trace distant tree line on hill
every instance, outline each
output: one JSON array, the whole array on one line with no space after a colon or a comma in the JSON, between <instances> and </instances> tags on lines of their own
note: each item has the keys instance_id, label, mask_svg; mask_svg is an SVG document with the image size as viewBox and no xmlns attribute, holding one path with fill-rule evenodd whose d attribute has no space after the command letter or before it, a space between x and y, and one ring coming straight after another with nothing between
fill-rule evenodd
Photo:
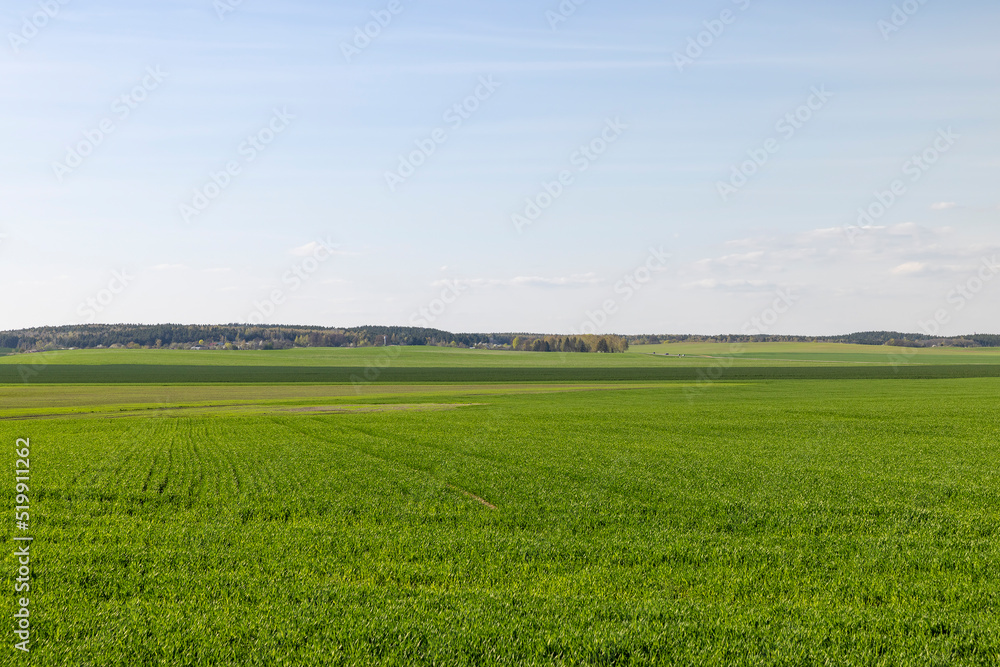
<instances>
[{"instance_id":1,"label":"distant tree line on hill","mask_svg":"<svg viewBox=\"0 0 1000 667\"><path fill-rule=\"evenodd\" d=\"M348 328L228 324L224 325L190 325L88 324L25 329L0 332L0 348L23 352L73 348L89 349L126 347L130 348L285 349L296 347L370 347L386 345L413 346L438 346L558 352L614 353L628 351L629 345L689 342L749 343L754 342L829 342L916 347L946 346L961 347L1000 347L1000 335L981 334L953 337L941 337L880 331L821 337L762 335L652 335L630 336L604 335L572 335L568 336L522 333L452 333L436 329L395 326L368 326Z\"/></svg>"},{"instance_id":2,"label":"distant tree line on hill","mask_svg":"<svg viewBox=\"0 0 1000 667\"><path fill-rule=\"evenodd\" d=\"M242 325L179 325L173 324L153 325L119 324L115 325L89 325L46 327L0 332L0 348L11 348L19 351L76 348L90 349L103 347L176 348L203 347L213 349L286 349L294 347L369 347L385 345L424 345L466 347L497 347L510 346L515 334L456 334L434 329L408 327L376 326L349 328L334 328L298 326Z\"/></svg>"},{"instance_id":3,"label":"distant tree line on hill","mask_svg":"<svg viewBox=\"0 0 1000 667\"><path fill-rule=\"evenodd\" d=\"M513 350L543 352L615 353L628 352L629 346L627 338L623 336L611 335L549 336L541 336L526 335L514 337L511 345Z\"/></svg>"},{"instance_id":4,"label":"distant tree line on hill","mask_svg":"<svg viewBox=\"0 0 1000 667\"><path fill-rule=\"evenodd\" d=\"M249 349L285 349L300 347L442 346L467 348L512 349L516 338L522 341L520 349L533 351L602 352L625 351L628 342L622 337L608 336L547 337L536 334L497 333L489 334L465 333L456 334L436 329L393 326L367 326L351 328L335 328L300 326L243 325L189 325L89 324L52 327L44 327L0 332L0 349L6 348L21 352L76 348L81 349L112 348L189 349L193 348L238 350Z\"/></svg>"},{"instance_id":5,"label":"distant tree line on hill","mask_svg":"<svg viewBox=\"0 0 1000 667\"><path fill-rule=\"evenodd\" d=\"M631 344L650 344L696 342L719 343L803 342L815 342L912 347L929 347L938 346L961 347L1000 347L1000 335L988 334L977 334L954 337L933 336L921 334L880 331L831 336L751 335L726 334L714 336L708 335L643 335L627 336Z\"/></svg>"}]
</instances>

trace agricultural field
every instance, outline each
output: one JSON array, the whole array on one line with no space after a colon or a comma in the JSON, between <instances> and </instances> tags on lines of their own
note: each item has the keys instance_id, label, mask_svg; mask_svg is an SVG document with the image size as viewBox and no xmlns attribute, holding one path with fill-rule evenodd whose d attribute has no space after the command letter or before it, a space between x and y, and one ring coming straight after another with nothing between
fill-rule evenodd
<instances>
[{"instance_id":1,"label":"agricultural field","mask_svg":"<svg viewBox=\"0 0 1000 667\"><path fill-rule=\"evenodd\" d=\"M799 344L765 344L734 347L728 344L697 345L639 346L624 354L578 354L496 351L416 347L305 349L274 351L83 350L17 355L0 358L0 384L121 384L234 383L275 384L279 383L350 384L356 387L405 383L638 382L661 381L705 382L721 380L800 379L855 379L1000 377L1000 352L994 349L952 350L947 351L863 346L818 345L816 351Z\"/></svg>"},{"instance_id":2,"label":"agricultural field","mask_svg":"<svg viewBox=\"0 0 1000 667\"><path fill-rule=\"evenodd\" d=\"M1000 348L919 348L859 345L832 343L750 343L746 344L698 343L634 346L631 351L655 354L685 355L695 358L730 358L744 362L765 363L772 362L852 364L891 364L900 365L919 364L932 365L955 364L1000 364Z\"/></svg>"},{"instance_id":3,"label":"agricultural field","mask_svg":"<svg viewBox=\"0 0 1000 667\"><path fill-rule=\"evenodd\" d=\"M123 365L158 366L345 367L364 367L368 364L415 368L501 368L521 366L540 367L611 368L707 366L722 358L743 366L839 364L844 365L883 365L1000 364L1000 348L908 348L822 343L680 343L656 345L634 345L624 354L588 354L521 352L437 347L339 348L304 348L264 351L180 350L157 349L143 350L67 350L0 357L1 366L35 365L39 367L69 365L92 366Z\"/></svg>"},{"instance_id":4,"label":"agricultural field","mask_svg":"<svg viewBox=\"0 0 1000 667\"><path fill-rule=\"evenodd\" d=\"M835 373L901 370L886 364L819 363L826 349L760 349L756 354L813 355L798 365L748 365L743 379L494 382L496 372L552 363L553 356L535 352L493 365L466 365L465 350L405 351L411 382L271 382L266 368L314 368L341 351L292 350L277 364L246 364L256 382L0 383L0 428L10 462L0 488L13 517L15 440L31 439L31 664L154 665L672 664L988 665L1000 663L999 581L994 568L1000 557L1000 377L947 375L945 369L987 368L993 363L928 361L923 375L836 378ZM98 355L64 352L52 368L134 367L130 379L170 363L138 351L103 351ZM627 357L637 375L652 367L652 354L634 348L628 355L593 355L569 371L599 372ZM0 579L13 592L19 566L10 538L23 534L8 519ZM19 604L9 592L2 613L12 620ZM181 368L198 366L190 353L178 353ZM364 368L359 350L343 368Z\"/></svg>"}]
</instances>

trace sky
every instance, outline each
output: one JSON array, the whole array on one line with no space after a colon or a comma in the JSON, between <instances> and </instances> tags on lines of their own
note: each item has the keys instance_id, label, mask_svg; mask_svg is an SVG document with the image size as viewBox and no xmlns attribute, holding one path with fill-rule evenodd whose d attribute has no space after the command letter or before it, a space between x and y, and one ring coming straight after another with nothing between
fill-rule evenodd
<instances>
[{"instance_id":1,"label":"sky","mask_svg":"<svg viewBox=\"0 0 1000 667\"><path fill-rule=\"evenodd\" d=\"M935 334L1000 333L1000 84L999 4L982 0L841 1L725 0L694 3L592 0L484 1L391 0L335 3L312 0L165 0L154 3L90 0L9 0L0 14L0 329L92 323L261 323L333 326L412 325L464 332L779 334L828 335L878 329Z\"/></svg>"}]
</instances>

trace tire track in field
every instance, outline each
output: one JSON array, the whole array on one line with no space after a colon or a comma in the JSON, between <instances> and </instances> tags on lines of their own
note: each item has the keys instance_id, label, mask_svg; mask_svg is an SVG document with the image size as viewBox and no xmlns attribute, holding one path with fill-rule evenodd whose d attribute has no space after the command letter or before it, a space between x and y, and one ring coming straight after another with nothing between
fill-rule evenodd
<instances>
[{"instance_id":1,"label":"tire track in field","mask_svg":"<svg viewBox=\"0 0 1000 667\"><path fill-rule=\"evenodd\" d=\"M529 471L522 465L493 457L451 449L445 446L419 442L411 438L401 438L397 437L397 441L406 442L415 447L420 447L444 453L454 457L464 457L481 460L492 464L502 471L514 470L526 477L537 473L537 469L545 470L556 478L569 479L573 486L591 490L596 489L599 493L628 502L633 502L637 499L632 492L603 483L603 478L598 486L594 488L594 479L589 476L582 476L576 472L561 466L540 462L534 463L536 470ZM358 432L371 438L393 443L393 440L380 434L370 432L361 427L339 424L343 428ZM479 497L458 487L452 487L479 502L484 501ZM500 422L495 418L490 418L489 423L494 426ZM437 478L433 473L429 473L433 477ZM650 432L659 432L655 429Z\"/></svg>"},{"instance_id":2,"label":"tire track in field","mask_svg":"<svg viewBox=\"0 0 1000 667\"><path fill-rule=\"evenodd\" d=\"M466 458L475 459L486 462L504 470L515 468L524 471L523 466L500 458L479 453L461 451L441 445L436 445L431 443L419 442L411 438L401 439L414 446L428 449L455 457L458 456ZM368 431L361 427L341 424L343 428L357 432L371 438L391 442L391 440L383 435Z\"/></svg>"},{"instance_id":3,"label":"tire track in field","mask_svg":"<svg viewBox=\"0 0 1000 667\"><path fill-rule=\"evenodd\" d=\"M176 441L176 436L172 435L167 450L167 458L164 476L158 485L156 491L157 495L162 495L170 481L173 464L173 452Z\"/></svg>"},{"instance_id":4,"label":"tire track in field","mask_svg":"<svg viewBox=\"0 0 1000 667\"><path fill-rule=\"evenodd\" d=\"M476 501L492 510L496 510L497 507L480 497L450 483L446 483L446 486L460 492L461 493Z\"/></svg>"},{"instance_id":5,"label":"tire track in field","mask_svg":"<svg viewBox=\"0 0 1000 667\"><path fill-rule=\"evenodd\" d=\"M121 440L133 444L122 458L122 462L112 479L119 480L128 479L122 486L134 493L140 486L142 463L152 457L153 461L141 489L144 493L148 488L155 466L156 455L155 451L151 452L150 441L154 443L164 440L176 426L166 422L153 422L135 426L122 433Z\"/></svg>"},{"instance_id":6,"label":"tire track in field","mask_svg":"<svg viewBox=\"0 0 1000 667\"><path fill-rule=\"evenodd\" d=\"M422 468L385 456L380 455L357 446L349 444L343 441L335 441L321 435L301 430L276 419L271 419L278 425L312 439L319 440L335 446L342 447L397 468L401 467L416 472L441 484L446 487L451 488L473 499L492 510L496 511L497 507L478 496L468 491L447 482L426 469ZM372 436L360 429L343 425L338 425L342 430L359 432L367 437L389 440L382 436Z\"/></svg>"},{"instance_id":7,"label":"tire track in field","mask_svg":"<svg viewBox=\"0 0 1000 667\"><path fill-rule=\"evenodd\" d=\"M199 478L203 478L208 473L207 481L200 484L203 495L211 493L221 497L232 497L238 500L246 495L260 495L265 491L259 481L259 475L269 475L270 467L264 460L253 459L251 450L238 448L236 443L243 444L249 441L248 434L243 431L248 428L242 420L235 422L221 422L209 421L199 418L192 421L192 425L197 424L201 430L199 434L194 431L190 434L199 457ZM217 428L216 424L224 424L224 429ZM204 441L197 444L199 438ZM248 475L244 469L251 471Z\"/></svg>"},{"instance_id":8,"label":"tire track in field","mask_svg":"<svg viewBox=\"0 0 1000 667\"><path fill-rule=\"evenodd\" d=\"M230 443L233 435L231 430L226 431L228 442L217 437L214 430L211 430L205 425L206 451L211 453L211 457L214 464L216 486L216 492L224 496L231 489L237 497L242 495L244 488L244 482L240 473L240 469L235 465L233 447Z\"/></svg>"},{"instance_id":9,"label":"tire track in field","mask_svg":"<svg viewBox=\"0 0 1000 667\"><path fill-rule=\"evenodd\" d=\"M195 422L189 422L188 437L188 442L190 450L190 455L187 459L189 463L190 474L186 475L189 479L187 487L187 492L188 498L192 500L202 495L201 491L204 485L205 471L205 462L200 453L198 445L199 438L195 433ZM205 429L203 423L201 428Z\"/></svg>"},{"instance_id":10,"label":"tire track in field","mask_svg":"<svg viewBox=\"0 0 1000 667\"><path fill-rule=\"evenodd\" d=\"M204 435L204 440L201 444L205 465L209 466L212 473L202 492L206 495L227 496L231 495L240 496L240 486L238 474L235 467L232 463L231 457L225 457L223 446L207 424L203 423Z\"/></svg>"},{"instance_id":11,"label":"tire track in field","mask_svg":"<svg viewBox=\"0 0 1000 667\"><path fill-rule=\"evenodd\" d=\"M157 450L153 455L144 481L141 488L141 493L145 494L147 492L154 473L156 469L156 465L159 458L159 453Z\"/></svg>"}]
</instances>

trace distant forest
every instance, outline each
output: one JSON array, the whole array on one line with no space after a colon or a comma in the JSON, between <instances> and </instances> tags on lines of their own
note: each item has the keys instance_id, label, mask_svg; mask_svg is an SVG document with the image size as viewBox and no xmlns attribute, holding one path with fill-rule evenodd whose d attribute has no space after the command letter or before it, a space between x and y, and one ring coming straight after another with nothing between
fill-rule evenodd
<instances>
[{"instance_id":1,"label":"distant forest","mask_svg":"<svg viewBox=\"0 0 1000 667\"><path fill-rule=\"evenodd\" d=\"M815 342L869 345L884 345L904 347L932 347L936 346L957 347L1000 347L1000 335L992 334L976 334L953 337L930 336L925 334L905 333L886 331L872 331L833 336L748 335L720 335L714 336L692 335L645 335L628 337L631 344L653 344L664 343L697 342L745 343L754 342Z\"/></svg>"},{"instance_id":2,"label":"distant forest","mask_svg":"<svg viewBox=\"0 0 1000 667\"><path fill-rule=\"evenodd\" d=\"M297 347L372 347L388 345L505 349L546 352L614 353L628 351L629 345L688 342L746 343L751 342L831 342L912 347L948 346L953 347L1000 347L1000 335L977 334L954 337L937 337L920 334L880 331L821 337L762 335L642 335L638 336L602 335L555 335L520 333L456 333L427 328L372 326L341 328L229 324L225 325L148 325L128 324L106 325L91 324L36 328L0 332L0 348L21 352L45 351L72 348L84 349L107 348L230 349L287 349Z\"/></svg>"},{"instance_id":3,"label":"distant forest","mask_svg":"<svg viewBox=\"0 0 1000 667\"><path fill-rule=\"evenodd\" d=\"M297 326L242 325L153 325L120 324L46 327L0 332L0 348L22 352L45 351L60 349L87 349L112 348L266 350L312 347L430 346L593 353L627 352L628 340L623 336L599 335L550 336L526 333L494 334L457 334L435 329L404 327L369 326L352 328L332 328Z\"/></svg>"}]
</instances>

